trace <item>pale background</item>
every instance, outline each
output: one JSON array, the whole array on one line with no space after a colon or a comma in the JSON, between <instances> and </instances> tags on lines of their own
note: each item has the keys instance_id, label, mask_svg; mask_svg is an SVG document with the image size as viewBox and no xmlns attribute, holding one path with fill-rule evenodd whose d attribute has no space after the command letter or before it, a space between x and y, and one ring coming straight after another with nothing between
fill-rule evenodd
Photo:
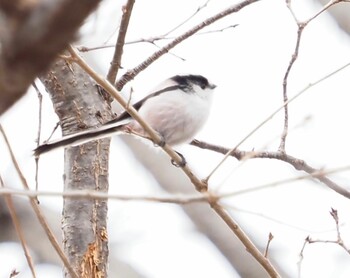
<instances>
[{"instance_id":1,"label":"pale background","mask_svg":"<svg viewBox=\"0 0 350 278\"><path fill-rule=\"evenodd\" d=\"M233 147L250 131L282 104L282 80L295 46L296 36L296 25L284 2L267 0L252 5L202 30L217 30L239 23L236 28L210 34L194 36L171 51L174 55L165 55L137 77L125 90L133 86L135 100L141 98L162 80L178 73L198 73L206 76L217 85L213 107L208 123L196 138L227 147ZM110 250L135 268L146 277L236 277L231 267L209 241L197 231L178 205L139 202L123 202L112 200L109 204L109 228ZM306 236L322 239L336 239L334 222L329 213L331 206L339 211L341 231L345 244L350 247L349 226L350 201L320 184L312 181L299 181L224 200L242 227L252 235L255 242L264 247L270 231L274 236L271 248L277 250L274 257L291 277L297 277L299 254ZM348 131L350 75L350 69L346 69L309 90L290 105L290 133L287 139L287 152L306 161L316 168L334 168L349 165L350 135ZM291 72L288 85L289 97L293 96L306 86L350 61L348 35L341 30L330 16L324 14L311 23L304 32L298 59ZM35 146L38 120L38 103L35 91L31 90L0 119L29 183L34 187L34 160L30 153ZM126 41L159 35L165 33L191 15L204 1L136 1ZM234 192L238 190L301 175L290 166L282 162L262 159L245 162L242 166L234 159L229 159L210 181L210 188L223 192ZM126 145L129 139L122 136L112 141L110 169L110 192L131 195L161 196L163 192L156 181L131 153ZM319 243L307 246L304 255L301 277L350 277L350 255L336 245ZM110 0L102 3L97 13L91 16L81 30L81 39L76 45L95 46L115 43L120 13L120 4ZM283 114L279 113L244 144L241 150L277 150L283 126ZM40 166L40 189L57 191L62 190L63 150L42 156ZM19 244L0 243L0 277L7 277L14 267L22 273L17 277L31 277ZM199 177L205 177L221 159L222 155L183 145L180 150ZM125 70L134 67L158 49L149 43L139 43L125 46L122 63ZM232 1L212 1L199 14L172 35L177 35L233 3ZM114 49L92 51L83 55L96 70L106 75ZM48 97L42 89L44 96L43 119L43 139L48 137L57 121ZM292 1L296 15L301 19L309 18L321 8L314 1ZM5 180L15 181L15 175L1 138L0 170ZM63 199L41 197L41 204L55 209L59 215ZM349 189L350 172L341 172L330 176L341 185ZM49 270L42 268L40 277L61 277L61 268L54 267ZM169 40L157 42L161 47ZM59 139L60 133L56 132L55 137Z\"/></svg>"}]
</instances>

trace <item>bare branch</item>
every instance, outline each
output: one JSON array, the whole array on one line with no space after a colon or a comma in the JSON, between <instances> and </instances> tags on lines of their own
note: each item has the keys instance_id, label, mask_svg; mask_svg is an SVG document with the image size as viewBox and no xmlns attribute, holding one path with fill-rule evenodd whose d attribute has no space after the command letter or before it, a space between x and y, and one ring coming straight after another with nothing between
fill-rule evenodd
<instances>
[{"instance_id":1,"label":"bare branch","mask_svg":"<svg viewBox=\"0 0 350 278\"><path fill-rule=\"evenodd\" d=\"M119 30L118 38L115 46L115 50L113 58L111 62L111 65L108 72L107 79L110 83L114 84L118 73L118 71L121 65L121 60L123 52L123 48L125 43L125 38L127 31L133 7L135 0L128 0L125 6L123 6L123 13Z\"/></svg>"},{"instance_id":2,"label":"bare branch","mask_svg":"<svg viewBox=\"0 0 350 278\"><path fill-rule=\"evenodd\" d=\"M287 86L287 82L291 69L298 57L299 50L302 31L303 31L306 25L302 24L298 24L297 37L294 53L293 53L283 79L283 102L285 103L284 108L284 126L283 131L281 137L280 145L278 149L281 152L285 152L286 136L287 138L288 132L288 101Z\"/></svg>"}]
</instances>

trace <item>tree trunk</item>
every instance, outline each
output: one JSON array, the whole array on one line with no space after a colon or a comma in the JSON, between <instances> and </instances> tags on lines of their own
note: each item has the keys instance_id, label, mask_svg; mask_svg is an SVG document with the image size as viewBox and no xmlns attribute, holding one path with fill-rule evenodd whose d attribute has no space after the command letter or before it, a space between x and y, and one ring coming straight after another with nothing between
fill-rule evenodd
<instances>
[{"instance_id":1,"label":"tree trunk","mask_svg":"<svg viewBox=\"0 0 350 278\"><path fill-rule=\"evenodd\" d=\"M62 221L64 251L79 277L107 277L108 248L107 225L107 200L88 198L78 199L64 198L63 216ZM94 127L113 118L109 105L99 93L97 87L88 75L77 66L61 59L55 62L47 73L41 79L49 93L62 128L63 134L67 135L85 129ZM94 141L78 146L65 149L64 176L64 190L92 190L108 192L108 185L109 139ZM69 277L67 271L65 277Z\"/></svg>"}]
</instances>

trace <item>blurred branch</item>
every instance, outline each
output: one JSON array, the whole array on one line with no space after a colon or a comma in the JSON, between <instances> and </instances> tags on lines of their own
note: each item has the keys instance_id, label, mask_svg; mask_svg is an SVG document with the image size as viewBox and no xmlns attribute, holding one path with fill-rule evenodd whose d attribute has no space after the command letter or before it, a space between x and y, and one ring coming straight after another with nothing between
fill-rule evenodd
<instances>
[{"instance_id":1,"label":"blurred branch","mask_svg":"<svg viewBox=\"0 0 350 278\"><path fill-rule=\"evenodd\" d=\"M30 85L37 76L48 68L50 64L58 53L64 49L70 41L72 41L77 30L83 21L96 7L100 0L83 0L79 1L71 0L43 1L18 1L0 0L0 9L5 16L1 18L0 22L3 27L0 30L1 47L0 60L0 116L25 93Z\"/></svg>"},{"instance_id":2,"label":"blurred branch","mask_svg":"<svg viewBox=\"0 0 350 278\"><path fill-rule=\"evenodd\" d=\"M42 196L45 197L61 197L73 199L93 199L127 201L141 201L163 203L168 203L184 205L195 203L203 203L201 202L209 203L215 199L220 201L230 197L232 197L244 194L256 192L260 190L301 180L324 177L327 175L350 170L350 166L348 164L347 166L330 169L315 170L315 171L309 174L286 179L278 180L246 189L232 192L227 192L222 194L211 191L204 192L200 194L172 194L169 196L150 196L144 195L138 196L132 195L112 194L107 192L103 192L95 190L83 189L85 190L66 190L61 192L38 190L22 190L10 188L0 188L0 195L8 195L34 197ZM241 157L242 153L247 153L247 157L243 155L241 159L253 158L274 158L273 153L261 152L241 152L236 156ZM296 159L297 163L306 163Z\"/></svg>"},{"instance_id":3,"label":"blurred branch","mask_svg":"<svg viewBox=\"0 0 350 278\"><path fill-rule=\"evenodd\" d=\"M139 65L132 69L127 71L117 82L116 86L118 90L121 90L127 82L131 80L137 75L144 70L163 55L167 53L171 49L200 30L207 26L208 26L222 18L226 17L226 16L239 11L243 8L253 3L260 1L261 0L245 0L224 10L213 16L205 20L184 33L162 48L154 53Z\"/></svg>"},{"instance_id":4,"label":"blurred branch","mask_svg":"<svg viewBox=\"0 0 350 278\"><path fill-rule=\"evenodd\" d=\"M327 11L331 14L338 24L340 28L342 28L349 36L350 32L350 22L349 17L350 9L349 0L345 0L333 7ZM323 5L325 5L330 1L326 0L319 0L319 2Z\"/></svg>"}]
</instances>

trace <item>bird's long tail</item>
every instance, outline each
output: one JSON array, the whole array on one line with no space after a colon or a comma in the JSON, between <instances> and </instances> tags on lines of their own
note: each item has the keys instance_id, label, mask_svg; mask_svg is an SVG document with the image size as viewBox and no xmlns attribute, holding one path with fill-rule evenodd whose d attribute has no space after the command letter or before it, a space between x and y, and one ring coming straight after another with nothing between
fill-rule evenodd
<instances>
[{"instance_id":1,"label":"bird's long tail","mask_svg":"<svg viewBox=\"0 0 350 278\"><path fill-rule=\"evenodd\" d=\"M90 141L108 137L117 132L123 129L124 125L117 125L113 124L115 125L110 125L102 126L98 128L81 132L66 136L60 139L50 142L45 143L36 148L34 152L35 157L37 157L52 150L59 148L64 148L66 147L79 145Z\"/></svg>"}]
</instances>

